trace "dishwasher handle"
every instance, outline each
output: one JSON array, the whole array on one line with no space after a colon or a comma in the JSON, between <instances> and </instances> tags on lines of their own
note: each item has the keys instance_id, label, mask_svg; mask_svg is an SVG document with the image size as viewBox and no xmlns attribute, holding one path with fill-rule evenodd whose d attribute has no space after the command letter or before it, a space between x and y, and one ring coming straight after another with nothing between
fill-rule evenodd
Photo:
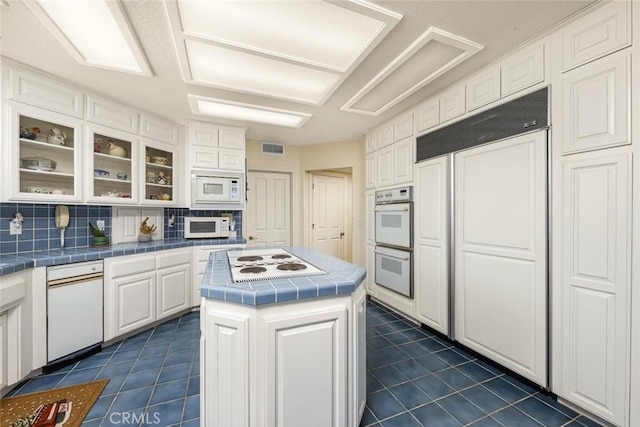
<instances>
[{"instance_id":1,"label":"dishwasher handle","mask_svg":"<svg viewBox=\"0 0 640 427\"><path fill-rule=\"evenodd\" d=\"M88 274L86 275L60 279L54 280L48 282L48 289L59 287L78 284L103 278L103 272L97 272L99 273Z\"/></svg>"}]
</instances>

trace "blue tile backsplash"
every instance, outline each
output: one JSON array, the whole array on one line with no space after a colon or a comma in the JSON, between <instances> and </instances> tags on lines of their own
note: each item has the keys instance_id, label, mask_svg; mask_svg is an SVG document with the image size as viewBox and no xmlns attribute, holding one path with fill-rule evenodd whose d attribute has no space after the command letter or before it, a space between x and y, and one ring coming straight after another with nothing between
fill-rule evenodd
<instances>
[{"instance_id":1,"label":"blue tile backsplash","mask_svg":"<svg viewBox=\"0 0 640 427\"><path fill-rule=\"evenodd\" d=\"M56 205L52 204L8 203L0 203L0 254L13 254L36 251L61 249L60 230L56 227L54 218ZM105 231L107 236L111 236L112 217L112 206L74 205L66 205L69 210L69 224L65 231L65 248L75 248L88 247L91 243L91 235L88 225L90 221L94 226L97 220L105 220ZM164 208L164 239L182 238L184 234L184 216L220 216L221 212L213 211L190 210L186 208ZM9 235L10 223L17 211L25 218L22 224L22 235ZM236 224L237 235L242 236L242 211L237 211L232 213ZM172 215L176 216L174 226L169 228L169 219Z\"/></svg>"}]
</instances>

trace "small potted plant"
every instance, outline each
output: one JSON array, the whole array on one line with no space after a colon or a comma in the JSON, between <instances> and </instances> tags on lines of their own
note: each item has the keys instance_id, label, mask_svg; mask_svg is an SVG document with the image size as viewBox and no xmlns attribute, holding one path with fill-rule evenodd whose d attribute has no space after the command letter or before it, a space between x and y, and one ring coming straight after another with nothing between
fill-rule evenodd
<instances>
[{"instance_id":1,"label":"small potted plant","mask_svg":"<svg viewBox=\"0 0 640 427\"><path fill-rule=\"evenodd\" d=\"M89 221L89 227L91 231L93 238L93 245L96 246L108 245L108 240L104 232L104 230L97 228L99 227L93 226Z\"/></svg>"},{"instance_id":2,"label":"small potted plant","mask_svg":"<svg viewBox=\"0 0 640 427\"><path fill-rule=\"evenodd\" d=\"M140 229L140 233L138 236L138 241L141 242L148 242L151 240L152 236L156 229L156 225L148 225L147 223L149 219L149 217L145 218L141 224Z\"/></svg>"}]
</instances>

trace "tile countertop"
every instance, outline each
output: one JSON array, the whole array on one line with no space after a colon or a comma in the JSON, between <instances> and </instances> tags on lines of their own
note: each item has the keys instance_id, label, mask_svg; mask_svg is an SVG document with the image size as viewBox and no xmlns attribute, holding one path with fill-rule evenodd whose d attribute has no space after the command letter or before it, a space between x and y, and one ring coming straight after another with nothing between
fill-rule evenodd
<instances>
[{"instance_id":1,"label":"tile countertop","mask_svg":"<svg viewBox=\"0 0 640 427\"><path fill-rule=\"evenodd\" d=\"M279 279L235 283L232 279L226 251L221 251L210 254L202 284L201 293L203 297L254 306L306 299L310 299L353 293L363 281L366 276L366 269L309 248L291 247L282 247L286 250L328 273L324 275L304 276Z\"/></svg>"},{"instance_id":2,"label":"tile countertop","mask_svg":"<svg viewBox=\"0 0 640 427\"><path fill-rule=\"evenodd\" d=\"M7 255L0 255L0 276L9 274L35 267L57 265L69 263L103 259L109 257L127 255L193 246L245 244L244 238L228 239L169 239L140 243L136 242L120 244L103 247L89 247L30 252Z\"/></svg>"}]
</instances>

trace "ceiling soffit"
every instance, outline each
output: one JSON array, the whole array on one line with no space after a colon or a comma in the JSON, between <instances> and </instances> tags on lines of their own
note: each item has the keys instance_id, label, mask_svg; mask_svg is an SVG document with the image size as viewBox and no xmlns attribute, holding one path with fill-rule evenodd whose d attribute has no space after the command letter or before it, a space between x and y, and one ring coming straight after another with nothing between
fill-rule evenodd
<instances>
[{"instance_id":1,"label":"ceiling soffit","mask_svg":"<svg viewBox=\"0 0 640 427\"><path fill-rule=\"evenodd\" d=\"M337 2L316 0L301 2L212 2L192 0L165 0L166 9L171 27L184 81L190 83L319 106L323 104L349 75L395 26L402 16L362 0L354 0Z\"/></svg>"},{"instance_id":2,"label":"ceiling soffit","mask_svg":"<svg viewBox=\"0 0 640 427\"><path fill-rule=\"evenodd\" d=\"M391 108L449 70L466 60L484 48L484 46L469 40L434 27L430 27L426 32L415 41L371 80L360 89L353 97L342 106L340 110L372 116L377 116Z\"/></svg>"}]
</instances>

